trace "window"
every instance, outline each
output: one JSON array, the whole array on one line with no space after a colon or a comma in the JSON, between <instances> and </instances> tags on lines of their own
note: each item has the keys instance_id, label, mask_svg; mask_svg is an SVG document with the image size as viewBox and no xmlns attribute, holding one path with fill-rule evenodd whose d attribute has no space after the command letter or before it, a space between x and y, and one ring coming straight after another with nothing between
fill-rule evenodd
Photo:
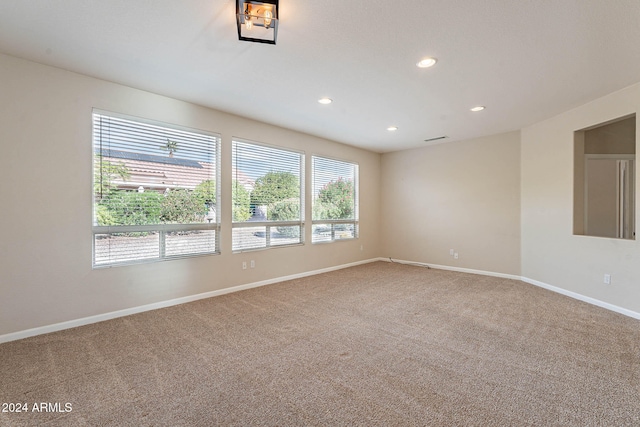
<instances>
[{"instance_id":1,"label":"window","mask_svg":"<svg viewBox=\"0 0 640 427\"><path fill-rule=\"evenodd\" d=\"M233 141L232 167L233 171L232 192L233 207L232 212L233 219L232 246L233 252L303 243L304 195L304 175L303 171L304 157L302 153L249 142Z\"/></svg>"},{"instance_id":2,"label":"window","mask_svg":"<svg viewBox=\"0 0 640 427\"><path fill-rule=\"evenodd\" d=\"M313 195L312 242L315 243L357 238L358 234L358 164L356 164L327 158L312 156Z\"/></svg>"},{"instance_id":3,"label":"window","mask_svg":"<svg viewBox=\"0 0 640 427\"><path fill-rule=\"evenodd\" d=\"M635 239L635 160L636 138L636 114L574 132L574 234L601 237L628 239Z\"/></svg>"},{"instance_id":4,"label":"window","mask_svg":"<svg viewBox=\"0 0 640 427\"><path fill-rule=\"evenodd\" d=\"M219 200L217 188L219 136L105 113L93 112L93 161L94 165L93 194L93 266L98 267L218 253L219 219Z\"/></svg>"}]
</instances>

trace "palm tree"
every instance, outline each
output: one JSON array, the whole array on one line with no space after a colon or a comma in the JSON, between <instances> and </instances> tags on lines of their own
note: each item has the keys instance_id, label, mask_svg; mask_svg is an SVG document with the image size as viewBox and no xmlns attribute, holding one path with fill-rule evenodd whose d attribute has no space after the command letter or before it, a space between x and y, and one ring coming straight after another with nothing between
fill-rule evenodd
<instances>
[{"instance_id":1,"label":"palm tree","mask_svg":"<svg viewBox=\"0 0 640 427\"><path fill-rule=\"evenodd\" d=\"M173 157L174 151L175 153L178 149L177 147L178 143L169 139L167 139L167 143L166 144L162 146L162 148L169 151L169 157Z\"/></svg>"}]
</instances>

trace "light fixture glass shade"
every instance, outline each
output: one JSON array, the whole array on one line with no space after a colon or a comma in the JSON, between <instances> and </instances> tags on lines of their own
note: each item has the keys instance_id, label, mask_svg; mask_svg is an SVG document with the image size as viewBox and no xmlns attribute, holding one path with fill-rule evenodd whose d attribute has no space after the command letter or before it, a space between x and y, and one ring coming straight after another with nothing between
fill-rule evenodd
<instances>
[{"instance_id":1,"label":"light fixture glass shade","mask_svg":"<svg viewBox=\"0 0 640 427\"><path fill-rule=\"evenodd\" d=\"M271 26L272 20L272 12L269 10L265 10L263 15L264 17L264 22L265 28L269 28Z\"/></svg>"},{"instance_id":2,"label":"light fixture glass shade","mask_svg":"<svg viewBox=\"0 0 640 427\"><path fill-rule=\"evenodd\" d=\"M278 27L279 5L279 0L236 0L236 20L239 40L271 44L276 44Z\"/></svg>"}]
</instances>

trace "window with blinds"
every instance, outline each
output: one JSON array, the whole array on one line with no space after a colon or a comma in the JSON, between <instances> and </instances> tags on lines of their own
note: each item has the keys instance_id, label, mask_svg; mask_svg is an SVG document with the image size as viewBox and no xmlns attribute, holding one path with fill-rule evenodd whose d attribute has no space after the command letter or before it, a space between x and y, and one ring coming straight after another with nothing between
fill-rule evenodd
<instances>
[{"instance_id":1,"label":"window with blinds","mask_svg":"<svg viewBox=\"0 0 640 427\"><path fill-rule=\"evenodd\" d=\"M233 206L232 211L233 222L232 229L232 248L235 252L303 243L304 209L304 154L295 151L242 141L234 140L232 144L232 168L233 172L232 193Z\"/></svg>"},{"instance_id":2,"label":"window with blinds","mask_svg":"<svg viewBox=\"0 0 640 427\"><path fill-rule=\"evenodd\" d=\"M355 239L358 235L358 164L322 157L312 156L312 165L313 196L312 215L312 243L329 242L346 239Z\"/></svg>"},{"instance_id":3,"label":"window with blinds","mask_svg":"<svg viewBox=\"0 0 640 427\"><path fill-rule=\"evenodd\" d=\"M219 180L219 136L198 131L111 114L93 111L93 162L94 170L93 189L93 266L98 267L144 262L215 253L219 253L219 193L216 184Z\"/></svg>"}]
</instances>

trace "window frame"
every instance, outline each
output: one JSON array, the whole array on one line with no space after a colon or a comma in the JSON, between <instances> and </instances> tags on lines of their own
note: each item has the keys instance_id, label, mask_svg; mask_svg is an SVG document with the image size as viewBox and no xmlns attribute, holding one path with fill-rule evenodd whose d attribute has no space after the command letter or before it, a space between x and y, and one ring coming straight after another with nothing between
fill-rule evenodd
<instances>
[{"instance_id":1,"label":"window frame","mask_svg":"<svg viewBox=\"0 0 640 427\"><path fill-rule=\"evenodd\" d=\"M91 146L92 167L92 269L98 269L157 262L213 255L220 255L221 210L220 172L222 136L217 133L150 119L93 108L91 116L92 130ZM211 151L215 157L213 166L214 173L211 179L215 180L216 186L215 194L216 200L215 204L216 210L215 221L204 223L185 223L169 224L165 223L138 225L96 225L96 212L97 204L95 200L96 195L94 186L95 180L95 164L97 155L102 156L102 151L96 143L96 126L95 121L97 116L105 116L111 118L130 121L138 124L164 128L181 132L186 132L212 138L213 147ZM131 259L122 261L104 262L96 263L96 235L110 235L124 233L149 233L158 233L158 256L154 257ZM167 255L167 234L187 231L215 231L214 251L202 251L172 255Z\"/></svg>"},{"instance_id":2,"label":"window frame","mask_svg":"<svg viewBox=\"0 0 640 427\"><path fill-rule=\"evenodd\" d=\"M359 239L359 163L324 155L314 154L311 157L311 183L312 187L311 194L311 244L326 244L345 241L353 241ZM313 212L316 201L315 190L316 190L315 181L316 172L315 159L317 158L347 164L353 166L354 170L353 186L354 188L354 219L313 219ZM314 240L314 225L330 225L330 240ZM353 225L353 237L347 238L336 238L336 225Z\"/></svg>"},{"instance_id":3,"label":"window frame","mask_svg":"<svg viewBox=\"0 0 640 427\"><path fill-rule=\"evenodd\" d=\"M306 155L304 151L251 140L238 137L232 137L231 154L231 165L232 175L231 186L237 175L235 158L236 152L236 143L259 146L267 149L278 150L299 155L300 209L300 219L291 221L233 221L233 212L234 204L232 198L232 224L231 237L232 253L238 253L274 249L287 247L300 246L305 245L305 188L306 184L305 173L305 169ZM245 228L257 228L260 227L265 227L265 245L257 247L235 248L234 230ZM299 238L298 242L274 245L271 244L271 229L278 227L294 227L300 227Z\"/></svg>"}]
</instances>

